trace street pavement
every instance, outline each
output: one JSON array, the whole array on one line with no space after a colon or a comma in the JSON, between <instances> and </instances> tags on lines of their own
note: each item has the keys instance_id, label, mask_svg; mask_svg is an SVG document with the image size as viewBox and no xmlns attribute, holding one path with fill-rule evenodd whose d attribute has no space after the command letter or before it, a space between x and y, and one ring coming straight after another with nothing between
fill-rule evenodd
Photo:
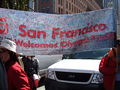
<instances>
[{"instance_id":1,"label":"street pavement","mask_svg":"<svg viewBox=\"0 0 120 90\"><path fill-rule=\"evenodd\" d=\"M42 87L37 88L37 90L45 90L45 86L40 86Z\"/></svg>"}]
</instances>

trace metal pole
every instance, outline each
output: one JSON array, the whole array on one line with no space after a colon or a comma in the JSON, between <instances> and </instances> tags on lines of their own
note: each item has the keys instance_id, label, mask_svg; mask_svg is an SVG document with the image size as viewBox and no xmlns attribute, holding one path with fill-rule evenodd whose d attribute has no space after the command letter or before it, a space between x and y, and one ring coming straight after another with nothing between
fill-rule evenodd
<instances>
[{"instance_id":1,"label":"metal pole","mask_svg":"<svg viewBox=\"0 0 120 90\"><path fill-rule=\"evenodd\" d=\"M36 0L37 8L37 12L39 11L38 8L38 4L39 6L38 2L39 4L38 0Z\"/></svg>"}]
</instances>

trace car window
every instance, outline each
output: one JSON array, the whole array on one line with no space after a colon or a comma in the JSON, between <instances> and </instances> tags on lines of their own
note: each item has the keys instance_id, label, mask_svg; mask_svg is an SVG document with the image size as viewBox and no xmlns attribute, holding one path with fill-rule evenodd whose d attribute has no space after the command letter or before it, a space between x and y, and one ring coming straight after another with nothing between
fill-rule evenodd
<instances>
[{"instance_id":1,"label":"car window","mask_svg":"<svg viewBox=\"0 0 120 90\"><path fill-rule=\"evenodd\" d=\"M64 59L69 59L67 58L72 59L101 59L101 57L102 57L106 54L109 49L107 48L105 49L104 49L92 51L78 52L80 53L71 54L64 56Z\"/></svg>"}]
</instances>

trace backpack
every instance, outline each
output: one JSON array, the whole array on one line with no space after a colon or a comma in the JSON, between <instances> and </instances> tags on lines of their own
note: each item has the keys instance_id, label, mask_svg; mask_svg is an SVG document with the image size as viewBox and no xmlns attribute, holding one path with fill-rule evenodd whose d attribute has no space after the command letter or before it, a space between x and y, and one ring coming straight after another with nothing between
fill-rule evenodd
<instances>
[{"instance_id":1,"label":"backpack","mask_svg":"<svg viewBox=\"0 0 120 90\"><path fill-rule=\"evenodd\" d=\"M33 74L38 74L38 66L39 68L38 64L39 65L37 61L37 59L31 60L29 58L25 57L23 57L24 69L27 74L29 77L33 76Z\"/></svg>"}]
</instances>

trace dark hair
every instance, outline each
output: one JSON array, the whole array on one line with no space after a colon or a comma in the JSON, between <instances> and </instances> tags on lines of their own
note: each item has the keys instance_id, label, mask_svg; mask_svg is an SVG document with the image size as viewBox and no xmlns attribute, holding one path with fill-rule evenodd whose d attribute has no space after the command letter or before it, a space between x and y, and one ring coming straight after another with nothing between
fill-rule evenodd
<instances>
[{"instance_id":1,"label":"dark hair","mask_svg":"<svg viewBox=\"0 0 120 90\"><path fill-rule=\"evenodd\" d=\"M112 48L113 53L116 58L116 55L117 57L116 52L115 48Z\"/></svg>"},{"instance_id":2,"label":"dark hair","mask_svg":"<svg viewBox=\"0 0 120 90\"><path fill-rule=\"evenodd\" d=\"M17 60L18 63L18 58L16 54L17 53L15 53L11 51L9 51L10 59L11 60L8 60L5 64L6 70L8 70L9 66L9 64L13 61L15 62L13 62L14 64Z\"/></svg>"},{"instance_id":3,"label":"dark hair","mask_svg":"<svg viewBox=\"0 0 120 90\"><path fill-rule=\"evenodd\" d=\"M18 61L18 56L16 55L17 54L11 51L9 51L10 56L10 60L17 61Z\"/></svg>"}]
</instances>

